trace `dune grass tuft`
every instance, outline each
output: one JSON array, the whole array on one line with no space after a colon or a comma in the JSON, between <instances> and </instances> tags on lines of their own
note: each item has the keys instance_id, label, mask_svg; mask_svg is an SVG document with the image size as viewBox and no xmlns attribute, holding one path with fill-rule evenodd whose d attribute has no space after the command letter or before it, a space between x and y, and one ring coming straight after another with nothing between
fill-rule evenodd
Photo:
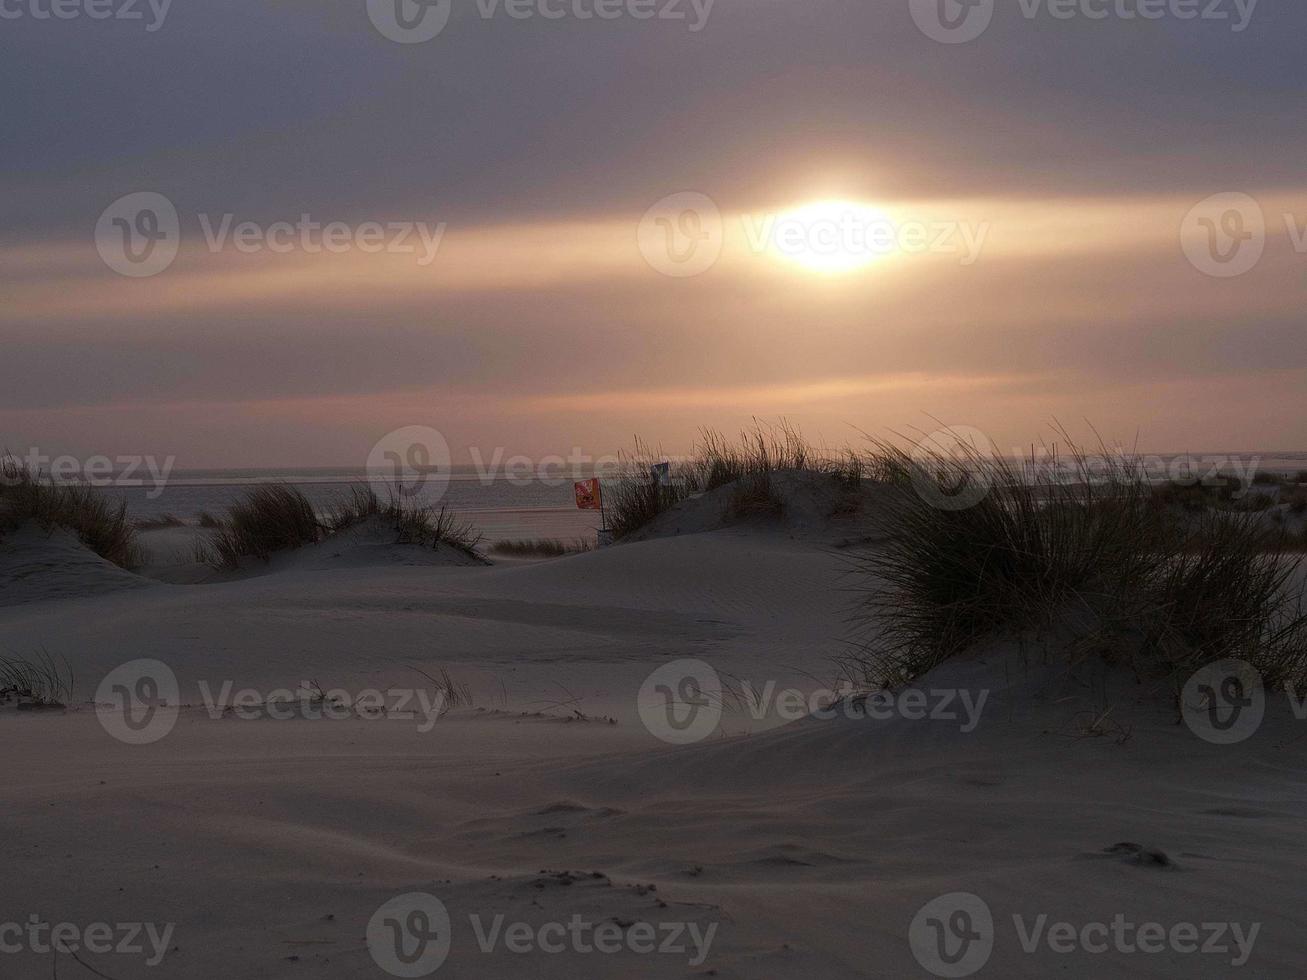
<instances>
[{"instance_id":1,"label":"dune grass tuft","mask_svg":"<svg viewBox=\"0 0 1307 980\"><path fill-rule=\"evenodd\" d=\"M879 518L889 538L852 559L866 583L861 617L871 637L854 658L859 672L873 682L898 683L915 677L987 638L1072 628L1079 649L1090 649L1142 672L1179 673L1228 655L1251 661L1270 678L1301 680L1307 624L1290 584L1300 565L1283 536L1271 536L1255 515L1215 509L1181 527L1156 506L1153 487L1123 460L1072 448L1069 479L1041 481L1019 464L966 449L950 453L918 446L911 450L881 442L875 446L869 465L888 486Z\"/></svg>"},{"instance_id":2,"label":"dune grass tuft","mask_svg":"<svg viewBox=\"0 0 1307 980\"><path fill-rule=\"evenodd\" d=\"M95 488L82 483L57 483L31 471L13 456L0 456L0 531L11 530L30 520L47 531L59 527L73 531L86 546L111 563L127 569L139 568L144 557L136 540L136 529L126 515L126 500L116 501Z\"/></svg>"},{"instance_id":3,"label":"dune grass tuft","mask_svg":"<svg viewBox=\"0 0 1307 980\"><path fill-rule=\"evenodd\" d=\"M616 539L622 538L645 526L681 501L703 489L699 472L692 466L680 462L672 464L671 481L665 484L653 478L650 467L664 459L661 455L650 451L647 445L637 438L634 452L622 454L621 473L617 478L605 482L603 486L604 502L608 525Z\"/></svg>"},{"instance_id":4,"label":"dune grass tuft","mask_svg":"<svg viewBox=\"0 0 1307 980\"><path fill-rule=\"evenodd\" d=\"M445 545L477 558L481 535L468 523L460 521L443 506L439 510L407 503L394 493L384 503L370 487L354 487L320 519L307 497L294 486L278 483L257 486L248 491L242 501L232 507L209 542L197 544L197 557L220 567L237 567L249 557L268 559L273 553L314 543L372 519L395 530L397 544L413 544L435 549Z\"/></svg>"},{"instance_id":5,"label":"dune grass tuft","mask_svg":"<svg viewBox=\"0 0 1307 980\"><path fill-rule=\"evenodd\" d=\"M467 684L454 681L446 668L441 667L435 675L412 664L407 664L409 668L431 681L443 713L459 707L472 707L474 703L472 691Z\"/></svg>"},{"instance_id":6,"label":"dune grass tuft","mask_svg":"<svg viewBox=\"0 0 1307 980\"><path fill-rule=\"evenodd\" d=\"M1289 558L1293 543L1285 534L1268 535L1267 528L1252 516L1213 512L1197 527L1165 543L1169 546L1148 583L1140 619L1147 624L1148 645L1160 651L1166 662L1189 668L1228 656L1250 661L1272 680L1301 681L1303 664L1296 663L1307 651L1307 620L1291 591L1302 558Z\"/></svg>"},{"instance_id":7,"label":"dune grass tuft","mask_svg":"<svg viewBox=\"0 0 1307 980\"><path fill-rule=\"evenodd\" d=\"M650 466L661 459L637 439L635 452L624 457L622 477L604 485L609 524L619 539L643 527L691 495L730 486L726 515L733 519L780 514L785 507L774 486L774 475L784 472L810 472L824 474L848 489L857 489L866 474L864 457L850 451L838 456L821 454L805 441L798 429L783 420L772 426L755 420L753 429L743 432L734 442L712 428L703 430L690 456L673 464L670 484L662 484L651 477Z\"/></svg>"},{"instance_id":8,"label":"dune grass tuft","mask_svg":"<svg viewBox=\"0 0 1307 980\"><path fill-rule=\"evenodd\" d=\"M732 443L715 430L703 430L694 462L703 474L704 489L709 490L728 484L735 484L752 477L768 477L776 471L787 470L801 471L818 468L818 462L813 452L796 428L783 420L774 427L755 422L753 430L742 433L737 443Z\"/></svg>"},{"instance_id":9,"label":"dune grass tuft","mask_svg":"<svg viewBox=\"0 0 1307 980\"><path fill-rule=\"evenodd\" d=\"M64 707L72 695L73 675L67 661L59 662L43 650L33 659L0 657L0 704L14 703L20 710Z\"/></svg>"},{"instance_id":10,"label":"dune grass tuft","mask_svg":"<svg viewBox=\"0 0 1307 980\"><path fill-rule=\"evenodd\" d=\"M445 545L473 557L480 557L477 550L483 537L470 523L459 520L445 507L436 508L409 503L393 490L384 503L371 487L350 487L348 495L331 510L326 523L329 532L335 534L368 520L377 520L396 531L396 543L418 545L435 549Z\"/></svg>"},{"instance_id":11,"label":"dune grass tuft","mask_svg":"<svg viewBox=\"0 0 1307 980\"><path fill-rule=\"evenodd\" d=\"M303 546L320 540L324 530L307 498L297 489L285 483L270 483L253 487L246 492L243 499L229 508L227 517L209 543L217 563L229 567L237 567L244 559L252 557L267 560L274 552Z\"/></svg>"},{"instance_id":12,"label":"dune grass tuft","mask_svg":"<svg viewBox=\"0 0 1307 980\"><path fill-rule=\"evenodd\" d=\"M489 549L491 553L510 557L531 557L552 558L592 551L594 547L590 542L580 539L569 541L553 538L525 540L504 540L496 542Z\"/></svg>"}]
</instances>

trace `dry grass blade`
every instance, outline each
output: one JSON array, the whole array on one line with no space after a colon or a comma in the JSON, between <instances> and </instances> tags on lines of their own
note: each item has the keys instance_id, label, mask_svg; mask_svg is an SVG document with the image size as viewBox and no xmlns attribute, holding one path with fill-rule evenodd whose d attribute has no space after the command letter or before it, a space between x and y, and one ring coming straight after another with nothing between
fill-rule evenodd
<instances>
[{"instance_id":1,"label":"dry grass blade","mask_svg":"<svg viewBox=\"0 0 1307 980\"><path fill-rule=\"evenodd\" d=\"M13 702L21 709L62 708L71 697L73 685L73 674L66 661L57 661L43 649L34 659L16 658L0 658L0 704Z\"/></svg>"},{"instance_id":2,"label":"dry grass blade","mask_svg":"<svg viewBox=\"0 0 1307 980\"><path fill-rule=\"evenodd\" d=\"M459 707L473 707L473 699L470 688L465 684L461 684L454 681L446 668L441 668L438 675L434 675L412 664L407 664L409 668L425 677L432 682L436 694L443 706L443 712Z\"/></svg>"}]
</instances>

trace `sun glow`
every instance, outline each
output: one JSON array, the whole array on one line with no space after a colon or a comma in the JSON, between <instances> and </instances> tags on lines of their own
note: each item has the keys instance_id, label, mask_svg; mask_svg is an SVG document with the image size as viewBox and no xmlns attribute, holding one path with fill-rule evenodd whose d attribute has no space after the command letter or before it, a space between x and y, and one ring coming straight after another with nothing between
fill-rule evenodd
<instances>
[{"instance_id":1,"label":"sun glow","mask_svg":"<svg viewBox=\"0 0 1307 980\"><path fill-rule=\"evenodd\" d=\"M828 275L842 275L862 269L898 250L896 227L887 213L870 205L852 201L831 199L808 203L777 215L767 235L770 253L812 271Z\"/></svg>"}]
</instances>

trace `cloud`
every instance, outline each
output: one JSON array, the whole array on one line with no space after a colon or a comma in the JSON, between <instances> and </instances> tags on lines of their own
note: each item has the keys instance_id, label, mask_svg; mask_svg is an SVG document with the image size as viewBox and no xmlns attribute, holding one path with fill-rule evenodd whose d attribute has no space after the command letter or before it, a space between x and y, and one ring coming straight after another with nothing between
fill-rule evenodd
<instances>
[{"instance_id":1,"label":"cloud","mask_svg":"<svg viewBox=\"0 0 1307 980\"><path fill-rule=\"evenodd\" d=\"M1185 438L1256 436L1301 445L1307 424L1286 409L1287 380L1307 372L1299 326L1306 258L1274 227L1263 263L1241 280L1207 280L1183 260L1177 230L1187 207L1217 190L1255 192L1271 214L1307 215L1298 106L1305 7L1263 4L1239 35L1212 23L1025 20L1018 4L1002 4L991 28L972 45L940 46L917 31L904 4L851 0L720 0L700 33L670 22L480 19L473 4L457 3L450 27L429 45L395 45L370 26L362 2L175 2L163 29L150 34L128 23L7 21L0 39L0 84L6 93L6 150L0 158L0 334L0 420L11 437L175 440L193 454L274 460L283 445L330 463L333 425L342 446L434 404L470 440L590 437L614 447L637 425L663 422L681 438L698 425L786 409L829 425L874 425L942 408L1010 429L1053 413L1160 416L1159 392L1184 398ZM989 225L984 251L971 267L943 255L894 257L846 279L825 280L743 246L736 224L718 266L697 280L668 280L640 258L634 228L653 201L683 189L712 195L730 221L827 196L867 200L896 214ZM196 216L231 214L236 221L448 222L448 234L430 268L396 256L209 252ZM98 216L118 196L147 189L168 195L183 216L184 245L174 267L152 280L124 280L103 267L90 238ZM1223 413L1194 408L1209 390L1229 400Z\"/></svg>"}]
</instances>

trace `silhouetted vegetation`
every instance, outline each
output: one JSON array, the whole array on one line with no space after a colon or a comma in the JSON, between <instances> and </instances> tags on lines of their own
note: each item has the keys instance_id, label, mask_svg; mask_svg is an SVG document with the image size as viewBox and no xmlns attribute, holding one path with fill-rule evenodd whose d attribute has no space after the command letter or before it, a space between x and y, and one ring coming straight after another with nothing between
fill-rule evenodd
<instances>
[{"instance_id":1,"label":"silhouetted vegetation","mask_svg":"<svg viewBox=\"0 0 1307 980\"><path fill-rule=\"evenodd\" d=\"M569 541L551 538L524 540L505 540L496 542L490 549L490 553L511 557L533 557L550 558L592 551L594 545L581 539Z\"/></svg>"},{"instance_id":2,"label":"silhouetted vegetation","mask_svg":"<svg viewBox=\"0 0 1307 980\"><path fill-rule=\"evenodd\" d=\"M142 554L136 540L136 528L126 515L127 504L123 499L117 501L95 488L83 483L59 483L32 472L16 458L7 455L0 458L0 532L13 530L29 521L47 531L62 528L74 532L84 545L108 561L125 569L139 568L142 563Z\"/></svg>"},{"instance_id":3,"label":"silhouetted vegetation","mask_svg":"<svg viewBox=\"0 0 1307 980\"><path fill-rule=\"evenodd\" d=\"M887 486L878 519L889 537L853 559L867 585L862 616L872 637L855 660L866 678L892 683L906 681L990 637L1022 635L1075 624L1076 650L1093 651L1143 672L1183 672L1220 657L1239 657L1255 664L1269 678L1304 679L1307 623L1291 583L1301 559L1290 557L1291 541L1283 534L1271 534L1258 514L1213 508L1191 522L1175 522L1158 503L1156 489L1123 459L1071 449L1071 479L1049 482L1032 480L1021 466L962 447L958 452L877 443L868 466Z\"/></svg>"}]
</instances>

